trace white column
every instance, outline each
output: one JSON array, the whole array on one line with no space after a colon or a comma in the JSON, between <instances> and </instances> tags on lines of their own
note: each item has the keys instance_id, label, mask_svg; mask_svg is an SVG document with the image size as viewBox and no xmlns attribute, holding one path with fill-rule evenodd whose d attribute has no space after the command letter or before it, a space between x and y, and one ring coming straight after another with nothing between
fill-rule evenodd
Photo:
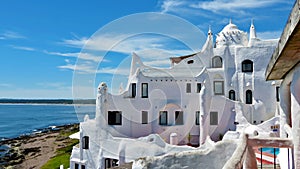
<instances>
[{"instance_id":1,"label":"white column","mask_svg":"<svg viewBox=\"0 0 300 169\"><path fill-rule=\"evenodd\" d=\"M284 125L286 124L290 124L290 120L291 108L291 102L290 85L290 81L287 79L285 79L282 83L280 87L280 137L282 138L286 138L286 133L284 129Z\"/></svg>"},{"instance_id":2,"label":"white column","mask_svg":"<svg viewBox=\"0 0 300 169\"><path fill-rule=\"evenodd\" d=\"M294 154L295 168L300 168L300 68L299 66L295 68L295 72L293 76L293 79L291 85L291 93L290 97L291 101L291 116L292 122L291 120L293 137L294 149Z\"/></svg>"}]
</instances>

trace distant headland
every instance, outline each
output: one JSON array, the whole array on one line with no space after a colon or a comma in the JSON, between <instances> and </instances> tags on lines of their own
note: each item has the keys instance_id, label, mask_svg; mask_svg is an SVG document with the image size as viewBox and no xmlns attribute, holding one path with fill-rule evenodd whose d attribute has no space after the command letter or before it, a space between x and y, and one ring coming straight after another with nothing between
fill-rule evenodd
<instances>
[{"instance_id":1,"label":"distant headland","mask_svg":"<svg viewBox=\"0 0 300 169\"><path fill-rule=\"evenodd\" d=\"M96 100L94 99L75 99L77 100L69 99L13 99L3 98L1 99L0 100L0 104L95 104L96 102Z\"/></svg>"}]
</instances>

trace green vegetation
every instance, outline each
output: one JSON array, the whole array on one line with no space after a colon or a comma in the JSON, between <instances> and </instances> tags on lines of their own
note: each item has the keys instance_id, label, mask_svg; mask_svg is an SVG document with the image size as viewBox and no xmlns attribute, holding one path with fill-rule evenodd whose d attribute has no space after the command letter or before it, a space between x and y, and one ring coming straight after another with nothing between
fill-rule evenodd
<instances>
[{"instance_id":1,"label":"green vegetation","mask_svg":"<svg viewBox=\"0 0 300 169\"><path fill-rule=\"evenodd\" d=\"M63 141L64 145L56 151L56 156L55 156L52 158L45 164L40 168L43 169L59 169L60 165L63 165L65 169L66 168L69 168L70 158L73 146L77 145L79 142L79 140L75 139L70 139L68 136L78 131L70 130L72 131L61 131L59 136L55 139L58 141Z\"/></svg>"}]
</instances>

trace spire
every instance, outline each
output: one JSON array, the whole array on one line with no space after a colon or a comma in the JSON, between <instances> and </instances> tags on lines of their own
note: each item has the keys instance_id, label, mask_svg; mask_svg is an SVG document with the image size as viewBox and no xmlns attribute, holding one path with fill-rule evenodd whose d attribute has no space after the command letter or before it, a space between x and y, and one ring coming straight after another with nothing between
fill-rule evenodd
<instances>
[{"instance_id":1,"label":"spire","mask_svg":"<svg viewBox=\"0 0 300 169\"><path fill-rule=\"evenodd\" d=\"M212 31L211 30L211 25L209 25L208 35L211 36L209 35L213 35Z\"/></svg>"},{"instance_id":2,"label":"spire","mask_svg":"<svg viewBox=\"0 0 300 169\"><path fill-rule=\"evenodd\" d=\"M144 66L144 65L140 59L140 58L134 51L132 54L131 68L130 71L130 77L132 77L135 73L137 69L138 68Z\"/></svg>"},{"instance_id":3,"label":"spire","mask_svg":"<svg viewBox=\"0 0 300 169\"><path fill-rule=\"evenodd\" d=\"M209 49L212 49L213 47L213 34L211 30L211 26L209 25L208 35L205 43L203 46L201 51L205 51Z\"/></svg>"},{"instance_id":4,"label":"spire","mask_svg":"<svg viewBox=\"0 0 300 169\"><path fill-rule=\"evenodd\" d=\"M256 31L254 25L253 19L251 20L250 33L250 38L249 39L257 38L256 35Z\"/></svg>"},{"instance_id":5,"label":"spire","mask_svg":"<svg viewBox=\"0 0 300 169\"><path fill-rule=\"evenodd\" d=\"M232 24L232 19L230 17L229 24Z\"/></svg>"}]
</instances>

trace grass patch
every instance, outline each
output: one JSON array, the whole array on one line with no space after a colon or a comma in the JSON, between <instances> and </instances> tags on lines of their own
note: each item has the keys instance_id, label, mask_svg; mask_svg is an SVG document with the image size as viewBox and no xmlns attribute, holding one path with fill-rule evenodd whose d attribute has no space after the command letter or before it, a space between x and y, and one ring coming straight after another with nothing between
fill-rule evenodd
<instances>
[{"instance_id":1,"label":"grass patch","mask_svg":"<svg viewBox=\"0 0 300 169\"><path fill-rule=\"evenodd\" d=\"M40 168L43 169L59 169L60 165L63 165L65 169L66 168L69 168L70 158L71 153L73 146L74 146L79 143L79 140L75 139L68 139L67 144L66 146L58 149L56 153L57 153L56 156L55 156L52 158L45 164Z\"/></svg>"},{"instance_id":2,"label":"grass patch","mask_svg":"<svg viewBox=\"0 0 300 169\"><path fill-rule=\"evenodd\" d=\"M74 128L73 130L63 131L60 132L59 136L57 136L56 141L57 141L62 144L64 144L64 146L56 150L56 155L52 158L45 164L40 168L43 169L59 169L60 165L63 165L65 169L66 168L69 168L70 161L70 157L72 150L73 146L77 145L79 142L80 141L76 139L72 139L68 138L68 136L76 132L78 132L78 128Z\"/></svg>"},{"instance_id":3,"label":"grass patch","mask_svg":"<svg viewBox=\"0 0 300 169\"><path fill-rule=\"evenodd\" d=\"M59 169L60 167L61 164L62 166L63 164L64 168L68 168L69 167L70 159L70 154L65 153L65 154L58 155L50 159L46 164L41 167L41 169Z\"/></svg>"}]
</instances>

